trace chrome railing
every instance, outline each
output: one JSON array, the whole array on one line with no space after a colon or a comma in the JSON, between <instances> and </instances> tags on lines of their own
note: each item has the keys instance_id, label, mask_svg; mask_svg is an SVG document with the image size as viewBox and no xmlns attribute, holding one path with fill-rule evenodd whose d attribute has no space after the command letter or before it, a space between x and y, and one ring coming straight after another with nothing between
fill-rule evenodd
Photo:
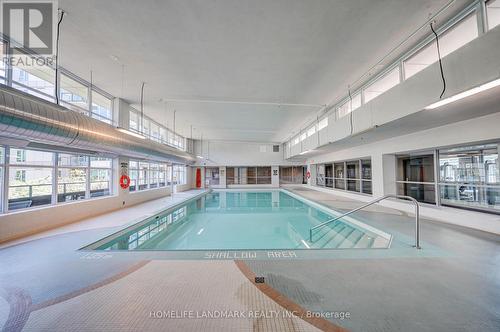
<instances>
[{"instance_id":1,"label":"chrome railing","mask_svg":"<svg viewBox=\"0 0 500 332\"><path fill-rule=\"evenodd\" d=\"M377 203L388 198L394 198L408 200L414 204L415 208L415 243L414 247L421 250L420 243L420 232L419 209L419 205L418 201L414 198L409 196L399 195L395 195L389 194L374 200L357 208L347 212L341 215L334 218L328 220L316 226L312 227L309 231L310 239L311 244L313 242L312 237L313 239L313 231L317 229L321 228L331 223L360 210Z\"/></svg>"}]
</instances>

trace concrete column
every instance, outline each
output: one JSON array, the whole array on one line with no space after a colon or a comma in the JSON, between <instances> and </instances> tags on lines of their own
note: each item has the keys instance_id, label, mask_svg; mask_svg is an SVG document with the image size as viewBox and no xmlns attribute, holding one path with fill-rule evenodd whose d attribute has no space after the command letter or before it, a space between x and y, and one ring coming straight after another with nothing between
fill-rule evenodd
<instances>
[{"instance_id":1,"label":"concrete column","mask_svg":"<svg viewBox=\"0 0 500 332\"><path fill-rule=\"evenodd\" d=\"M225 166L221 166L220 168L219 166L219 184L220 188L226 188L226 168Z\"/></svg>"},{"instance_id":2,"label":"concrete column","mask_svg":"<svg viewBox=\"0 0 500 332\"><path fill-rule=\"evenodd\" d=\"M307 184L310 185L316 185L316 165L314 164L308 164L307 167L307 171L311 172L310 173L310 177L307 181Z\"/></svg>"},{"instance_id":3,"label":"concrete column","mask_svg":"<svg viewBox=\"0 0 500 332\"><path fill-rule=\"evenodd\" d=\"M279 179L279 166L272 166L271 169L271 183L273 187L278 187L280 186Z\"/></svg>"},{"instance_id":4,"label":"concrete column","mask_svg":"<svg viewBox=\"0 0 500 332\"><path fill-rule=\"evenodd\" d=\"M386 194L396 194L396 155L372 155L372 184L373 196L376 197L382 196Z\"/></svg>"}]
</instances>

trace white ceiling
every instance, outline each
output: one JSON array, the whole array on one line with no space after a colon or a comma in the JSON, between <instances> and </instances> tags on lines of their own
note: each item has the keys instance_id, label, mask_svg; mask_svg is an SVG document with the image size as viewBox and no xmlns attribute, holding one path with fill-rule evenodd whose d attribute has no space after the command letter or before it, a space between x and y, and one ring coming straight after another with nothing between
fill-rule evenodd
<instances>
[{"instance_id":1,"label":"white ceiling","mask_svg":"<svg viewBox=\"0 0 500 332\"><path fill-rule=\"evenodd\" d=\"M141 81L145 81L145 113L172 128L173 109L176 110L176 130L189 138L191 124L194 128L194 137L208 139L278 142L288 138L300 125L316 116L319 106L285 106L257 104L189 102L164 102L169 99L226 101L287 104L294 103L320 105L346 93L347 85L361 75L388 51L426 21L429 15L443 6L449 0L252 0L170 0L166 1L100 0L59 0L59 6L67 11L61 29L60 60L64 67L88 80L92 69L94 84L115 96L119 96L134 104L139 103Z\"/></svg>"}]
</instances>

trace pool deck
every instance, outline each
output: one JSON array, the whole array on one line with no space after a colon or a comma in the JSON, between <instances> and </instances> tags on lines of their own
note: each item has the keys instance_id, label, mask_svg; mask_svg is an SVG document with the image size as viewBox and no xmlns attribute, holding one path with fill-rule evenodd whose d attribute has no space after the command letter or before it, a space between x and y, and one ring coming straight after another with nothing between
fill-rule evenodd
<instances>
[{"instance_id":1,"label":"pool deck","mask_svg":"<svg viewBox=\"0 0 500 332\"><path fill-rule=\"evenodd\" d=\"M413 217L395 210L378 206L373 206L355 215L366 223L395 236L391 249L362 249L319 251L258 251L258 258L245 251L200 253L131 252L109 253L78 250L89 244L157 212L180 203L202 193L198 190L191 190L110 213L1 245L0 251L0 328L4 331L294 331L500 331L500 236L493 235L427 220L421 222L422 250L412 249L414 226ZM330 194L296 187L292 192L339 211L347 211L364 203ZM264 276L265 284L255 284L254 276ZM347 318L329 316L349 313Z\"/></svg>"}]
</instances>

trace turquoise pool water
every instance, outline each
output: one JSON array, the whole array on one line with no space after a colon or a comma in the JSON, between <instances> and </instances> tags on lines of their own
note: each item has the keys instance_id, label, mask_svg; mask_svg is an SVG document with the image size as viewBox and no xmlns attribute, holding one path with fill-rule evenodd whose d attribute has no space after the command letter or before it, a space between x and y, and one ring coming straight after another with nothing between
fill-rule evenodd
<instances>
[{"instance_id":1,"label":"turquoise pool water","mask_svg":"<svg viewBox=\"0 0 500 332\"><path fill-rule=\"evenodd\" d=\"M277 190L266 192L212 192L165 213L149 218L94 244L93 249L102 250L206 250L269 249L387 248L390 241L388 237L352 219L339 220L330 224L314 233L313 241L309 241L309 229L335 216L325 210L315 207L303 200L295 198L283 191Z\"/></svg>"}]
</instances>

